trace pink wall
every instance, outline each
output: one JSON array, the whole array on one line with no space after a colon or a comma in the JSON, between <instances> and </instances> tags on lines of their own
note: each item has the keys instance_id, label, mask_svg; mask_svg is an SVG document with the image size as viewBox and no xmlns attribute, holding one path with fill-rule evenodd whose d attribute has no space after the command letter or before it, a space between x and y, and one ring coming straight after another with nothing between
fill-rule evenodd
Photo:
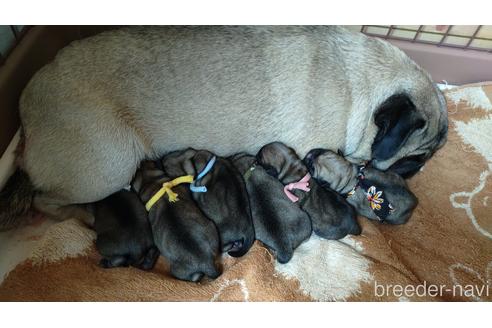
<instances>
[{"instance_id":1,"label":"pink wall","mask_svg":"<svg viewBox=\"0 0 492 328\"><path fill-rule=\"evenodd\" d=\"M430 73L435 82L440 82L445 79L449 84L458 85L486 81L492 81L492 52L484 52L472 50L465 50L433 45L421 44L404 41L388 40L393 44L397 46L416 62Z\"/></svg>"}]
</instances>

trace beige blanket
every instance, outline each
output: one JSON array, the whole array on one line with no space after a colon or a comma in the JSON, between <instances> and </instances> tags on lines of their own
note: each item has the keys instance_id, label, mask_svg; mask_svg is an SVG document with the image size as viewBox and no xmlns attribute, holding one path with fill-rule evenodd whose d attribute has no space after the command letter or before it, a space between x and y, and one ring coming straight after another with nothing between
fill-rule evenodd
<instances>
[{"instance_id":1,"label":"beige blanket","mask_svg":"<svg viewBox=\"0 0 492 328\"><path fill-rule=\"evenodd\" d=\"M224 273L214 281L204 281L198 284L178 281L170 276L165 261L161 258L153 272L145 272L132 268L102 269L98 267L99 257L94 247L95 233L76 220L72 220L56 223L40 218L25 228L0 234L0 300L23 301L139 301L281 301L384 300L388 301L451 300L492 300L492 132L492 82L454 88L446 92L450 122L449 141L408 184L421 201L410 221L403 226L388 226L359 217L363 231L361 235L337 241L324 240L314 236L297 249L290 263L283 265L277 263L267 249L257 242L247 255L238 259L224 256Z\"/></svg>"}]
</instances>

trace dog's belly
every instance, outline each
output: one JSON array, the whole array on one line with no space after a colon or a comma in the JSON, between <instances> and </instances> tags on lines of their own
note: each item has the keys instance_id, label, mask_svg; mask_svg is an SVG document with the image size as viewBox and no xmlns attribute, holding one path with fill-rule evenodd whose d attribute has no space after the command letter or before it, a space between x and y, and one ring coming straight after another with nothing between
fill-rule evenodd
<instances>
[{"instance_id":1,"label":"dog's belly","mask_svg":"<svg viewBox=\"0 0 492 328\"><path fill-rule=\"evenodd\" d=\"M192 147L196 149L205 149L213 152L221 156L227 156L240 152L247 152L254 155L263 145L275 141L279 141L295 148L299 155L303 157L310 149L318 147L326 147L330 149L343 149L345 135L343 131L339 132L338 136L334 137L332 132L334 127L326 126L319 130L313 130L310 126L311 121L293 113L292 118L278 119L277 115L273 114L269 117L258 116L256 107L246 108L239 112L232 112L225 116L212 118L207 121L193 121L192 127L180 120L170 120L166 126L174 126L179 127L170 133L167 129L153 129L152 133L155 147L157 154L161 155L169 151ZM332 128L332 131L322 131L326 129ZM278 112L284 112L280 107Z\"/></svg>"},{"instance_id":2,"label":"dog's belly","mask_svg":"<svg viewBox=\"0 0 492 328\"><path fill-rule=\"evenodd\" d=\"M55 60L36 75L25 90L20 103L22 124L26 134L25 167L37 188L62 195L67 202L85 202L97 200L127 184L134 173L139 161L146 157L158 157L166 152L191 146L210 150L223 156L242 151L254 153L264 144L274 141L280 141L294 147L302 157L310 148L319 147L344 150L346 125L350 110L347 88L336 65L314 60L316 48L306 36L274 40L258 49L258 43L234 42L220 38L210 45L210 40L181 38L178 43L146 44L144 34L142 46L125 46L140 41L131 35L118 39L93 39L65 49ZM126 44L121 50L118 43Z\"/></svg>"}]
</instances>

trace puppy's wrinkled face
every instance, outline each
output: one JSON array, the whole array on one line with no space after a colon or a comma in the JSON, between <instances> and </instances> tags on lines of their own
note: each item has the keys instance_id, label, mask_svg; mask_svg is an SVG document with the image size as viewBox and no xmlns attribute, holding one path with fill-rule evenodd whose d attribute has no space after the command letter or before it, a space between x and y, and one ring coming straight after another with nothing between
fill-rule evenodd
<instances>
[{"instance_id":1,"label":"puppy's wrinkled face","mask_svg":"<svg viewBox=\"0 0 492 328\"><path fill-rule=\"evenodd\" d=\"M131 183L131 187L136 193L140 193L142 187L151 182L163 176L164 172L158 168L155 162L151 161L142 161L139 168L135 174L135 176Z\"/></svg>"},{"instance_id":2,"label":"puppy's wrinkled face","mask_svg":"<svg viewBox=\"0 0 492 328\"><path fill-rule=\"evenodd\" d=\"M312 177L318 180L323 184L327 184L330 188L341 194L346 194L356 185L357 170L356 166L352 164L339 155L327 149L312 149L305 157L304 161Z\"/></svg>"},{"instance_id":3,"label":"puppy's wrinkled face","mask_svg":"<svg viewBox=\"0 0 492 328\"><path fill-rule=\"evenodd\" d=\"M189 170L190 165L196 173L197 174L203 171L207 165L214 155L210 152L205 150L197 150L199 151L195 151L194 157L190 158L191 163L184 163L183 166ZM207 176L206 174L202 180L206 178Z\"/></svg>"},{"instance_id":4,"label":"puppy's wrinkled face","mask_svg":"<svg viewBox=\"0 0 492 328\"><path fill-rule=\"evenodd\" d=\"M161 163L166 174L173 178L184 175L191 175L196 176L197 171L193 164L192 160L197 152L194 148L189 148L181 151L175 151L168 154L161 159Z\"/></svg>"},{"instance_id":5,"label":"puppy's wrinkled face","mask_svg":"<svg viewBox=\"0 0 492 328\"><path fill-rule=\"evenodd\" d=\"M276 177L284 184L286 184L297 181L304 177L308 172L305 166L293 149L280 142L273 142L262 147L258 153L257 156L258 163L264 167L269 174Z\"/></svg>"},{"instance_id":6,"label":"puppy's wrinkled face","mask_svg":"<svg viewBox=\"0 0 492 328\"><path fill-rule=\"evenodd\" d=\"M161 163L164 170L169 177L174 178L180 176L187 175L191 175L196 176L203 170L210 160L214 155L211 152L203 150L196 150L192 148L189 148L184 150L172 152L168 154L161 159Z\"/></svg>"}]
</instances>

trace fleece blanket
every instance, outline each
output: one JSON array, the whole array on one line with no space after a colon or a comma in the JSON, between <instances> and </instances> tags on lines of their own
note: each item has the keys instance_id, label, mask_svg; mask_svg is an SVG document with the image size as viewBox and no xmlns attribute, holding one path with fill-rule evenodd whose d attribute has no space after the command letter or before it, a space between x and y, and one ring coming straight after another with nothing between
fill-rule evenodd
<instances>
[{"instance_id":1,"label":"fleece blanket","mask_svg":"<svg viewBox=\"0 0 492 328\"><path fill-rule=\"evenodd\" d=\"M76 220L53 222L41 217L35 218L29 226L0 234L0 301L342 301L430 301L434 300L479 301L492 301L492 181L492 83L483 83L446 90L450 123L448 142L408 184L419 199L419 204L407 225L391 226L359 218L363 231L360 236L350 236L338 241L329 241L313 236L299 247L290 263L280 265L261 243L257 242L247 255L241 258L222 257L224 272L218 279L193 283L178 281L169 275L167 262L161 258L152 272L145 272L132 268L103 269L98 266L99 256L94 247L95 232Z\"/></svg>"}]
</instances>

